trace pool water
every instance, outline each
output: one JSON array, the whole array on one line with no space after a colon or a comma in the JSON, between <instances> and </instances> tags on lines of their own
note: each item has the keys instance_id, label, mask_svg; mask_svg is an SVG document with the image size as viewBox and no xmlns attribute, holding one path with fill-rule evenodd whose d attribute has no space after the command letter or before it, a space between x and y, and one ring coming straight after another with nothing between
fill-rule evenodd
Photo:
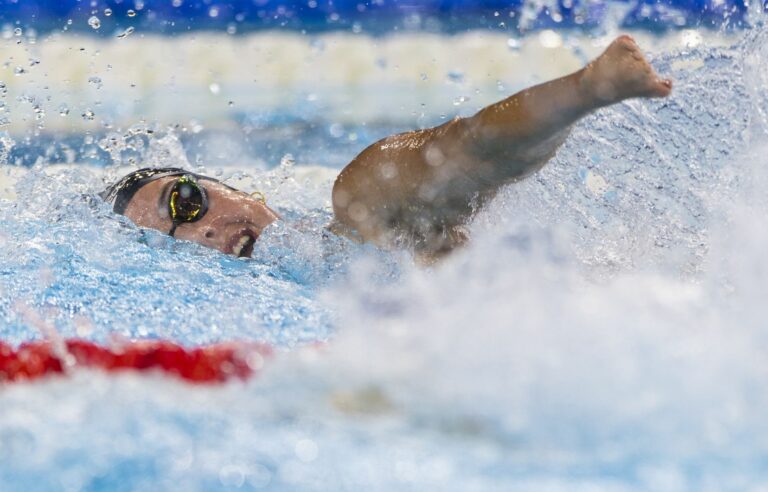
<instances>
[{"instance_id":1,"label":"pool water","mask_svg":"<svg viewBox=\"0 0 768 492\"><path fill-rule=\"evenodd\" d=\"M89 372L0 388L0 482L4 490L345 490L760 491L768 480L767 354L763 292L768 281L765 154L768 125L768 30L758 23L752 29L724 35L689 30L658 37L636 33L658 71L675 79L674 95L666 100L632 101L598 111L579 124L551 163L532 178L505 189L472 224L473 243L436 267L417 267L406 252L385 252L326 234L334 175L362 148L390 132L430 125L473 110L519 88L574 69L600 51L611 38L549 32L518 40L487 34L386 37L264 34L239 42L254 49L252 67L223 58L231 41L202 35L168 40L138 37L129 44L67 37L8 48L37 53L41 62L8 84L0 211L0 337L14 344L55 334L107 342L114 337L167 338L189 346L234 339L269 341L278 353L254 381L198 388L159 376ZM179 165L214 175L247 190L261 190L285 220L268 228L250 260L238 259L137 228L91 197L123 171L148 164ZM181 48L191 61L153 69L149 63ZM71 62L56 60L69 46L76 52Z\"/></svg>"}]
</instances>

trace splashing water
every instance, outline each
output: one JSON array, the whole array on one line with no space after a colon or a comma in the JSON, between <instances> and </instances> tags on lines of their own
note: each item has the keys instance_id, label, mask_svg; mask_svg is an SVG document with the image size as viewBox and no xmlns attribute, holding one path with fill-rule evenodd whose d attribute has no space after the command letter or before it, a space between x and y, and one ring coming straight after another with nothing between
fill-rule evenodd
<instances>
[{"instance_id":1,"label":"splashing water","mask_svg":"<svg viewBox=\"0 0 768 492\"><path fill-rule=\"evenodd\" d=\"M115 333L131 337L167 337L190 345L236 338L273 342L283 351L256 382L216 389L190 388L162 379L80 373L73 378L4 388L0 397L0 478L12 488L105 490L145 488L279 490L760 490L768 476L765 383L767 372L762 293L768 277L764 153L766 142L768 29L757 26L731 48L700 46L654 59L656 69L675 78L675 93L668 100L632 101L597 112L579 125L553 161L534 177L508 188L473 222L473 244L433 269L416 269L404 254L385 253L326 235L332 174L286 157L280 166L259 174L225 167L219 177L248 191L260 189L286 219L266 230L251 260L243 261L134 227L91 197L124 168L34 166L17 181L14 200L0 200L0 335L13 343L42 336L24 310L40 312L62 335L104 340ZM109 134L97 145L117 164L134 168L145 161L180 164L201 171L174 130L137 128L133 132ZM379 131L360 124L343 128L373 141ZM330 148L337 138L325 133Z\"/></svg>"}]
</instances>

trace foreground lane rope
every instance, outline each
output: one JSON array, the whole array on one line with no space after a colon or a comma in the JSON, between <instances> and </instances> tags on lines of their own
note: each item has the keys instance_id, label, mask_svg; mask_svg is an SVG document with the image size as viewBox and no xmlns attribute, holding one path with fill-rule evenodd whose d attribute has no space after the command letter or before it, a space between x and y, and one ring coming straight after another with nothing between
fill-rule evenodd
<instances>
[{"instance_id":1,"label":"foreground lane rope","mask_svg":"<svg viewBox=\"0 0 768 492\"><path fill-rule=\"evenodd\" d=\"M105 346L81 339L69 339L57 344L47 341L35 341L23 343L15 351L10 345L0 342L0 383L32 380L55 374L66 374L78 368L102 369L108 372L127 371L156 372L168 374L192 383L211 384L223 383L232 379L247 380L260 370L265 359L271 356L272 350L268 345L245 342L229 342L187 349L170 341L147 340L126 342Z\"/></svg>"}]
</instances>

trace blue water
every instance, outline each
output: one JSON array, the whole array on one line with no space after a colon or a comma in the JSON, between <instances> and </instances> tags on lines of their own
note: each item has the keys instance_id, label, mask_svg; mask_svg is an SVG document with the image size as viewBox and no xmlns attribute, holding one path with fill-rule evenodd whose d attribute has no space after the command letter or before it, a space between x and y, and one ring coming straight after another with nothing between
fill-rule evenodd
<instances>
[{"instance_id":1,"label":"blue water","mask_svg":"<svg viewBox=\"0 0 768 492\"><path fill-rule=\"evenodd\" d=\"M731 46L680 47L653 54L654 67L675 79L675 93L667 100L631 101L597 112L578 125L553 162L532 178L508 188L472 223L473 244L434 268L418 268L405 252L384 252L325 234L331 216L329 196L333 175L361 149L385 134L451 117L427 104L419 115L395 104L373 118L353 105L343 106L344 122L301 104L260 112L258 107L240 107L229 123L191 132L189 122L138 133L110 128L3 132L3 173L26 171L14 189L17 198L0 201L0 337L14 344L55 333L101 341L114 337L169 338L189 346L230 339L269 341L279 352L254 381L215 388L192 387L164 377L89 373L0 388L0 490L452 490L759 491L768 480L767 377L764 294L768 279L765 184L768 31L759 24L735 37ZM118 164L135 167L145 163L183 165L264 193L286 220L267 229L251 260L236 259L133 226L90 197L119 175ZM437 97L453 98L457 75L436 86ZM43 122L59 117L54 96ZM397 97L376 86L378 98Z\"/></svg>"},{"instance_id":2,"label":"blue water","mask_svg":"<svg viewBox=\"0 0 768 492\"><path fill-rule=\"evenodd\" d=\"M458 32L471 28L511 31L551 28L598 28L609 19L609 9L612 4L623 4L627 9L621 20L624 27L640 27L661 30L683 27L741 27L745 22L751 3L745 0L634 0L614 2L602 0L548 1L502 0L384 0L368 1L334 0L225 0L143 0L130 2L119 0L95 0L88 2L77 0L26 0L1 2L0 22L46 31L64 29L105 36L119 33L130 27L153 32L173 33L206 29L234 34L267 28L315 32L360 30L380 34L401 30L410 31L424 29L443 32ZM95 16L99 24L87 21Z\"/></svg>"}]
</instances>

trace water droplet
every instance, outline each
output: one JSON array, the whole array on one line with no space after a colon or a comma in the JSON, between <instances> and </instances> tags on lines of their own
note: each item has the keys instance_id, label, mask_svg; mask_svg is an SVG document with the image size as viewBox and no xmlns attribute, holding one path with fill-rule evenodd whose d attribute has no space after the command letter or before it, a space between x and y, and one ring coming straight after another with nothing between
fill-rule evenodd
<instances>
[{"instance_id":1,"label":"water droplet","mask_svg":"<svg viewBox=\"0 0 768 492\"><path fill-rule=\"evenodd\" d=\"M26 73L26 71L23 67L19 66L17 66L14 70L14 74L17 76L19 76L25 73Z\"/></svg>"},{"instance_id":2,"label":"water droplet","mask_svg":"<svg viewBox=\"0 0 768 492\"><path fill-rule=\"evenodd\" d=\"M280 168L285 172L292 172L292 168L293 168L295 164L295 160L293 154L287 153L281 158L280 163Z\"/></svg>"},{"instance_id":3,"label":"water droplet","mask_svg":"<svg viewBox=\"0 0 768 492\"><path fill-rule=\"evenodd\" d=\"M232 35L236 34L237 30L237 28L235 24L230 23L227 27L227 33L231 35Z\"/></svg>"},{"instance_id":4,"label":"water droplet","mask_svg":"<svg viewBox=\"0 0 768 492\"><path fill-rule=\"evenodd\" d=\"M121 39L126 37L133 33L135 29L131 26L132 27L129 27L123 32L117 35L118 36L116 37Z\"/></svg>"},{"instance_id":5,"label":"water droplet","mask_svg":"<svg viewBox=\"0 0 768 492\"><path fill-rule=\"evenodd\" d=\"M131 18L136 16L136 12L134 10L130 9L127 12L127 16Z\"/></svg>"},{"instance_id":6,"label":"water droplet","mask_svg":"<svg viewBox=\"0 0 768 492\"><path fill-rule=\"evenodd\" d=\"M102 85L102 80L100 77L96 76L92 76L88 78L88 82L95 85L97 89L101 89Z\"/></svg>"},{"instance_id":7,"label":"water droplet","mask_svg":"<svg viewBox=\"0 0 768 492\"><path fill-rule=\"evenodd\" d=\"M458 106L470 100L470 96L460 96L456 98L455 98L453 102L453 106Z\"/></svg>"},{"instance_id":8,"label":"water droplet","mask_svg":"<svg viewBox=\"0 0 768 492\"><path fill-rule=\"evenodd\" d=\"M59 106L58 111L60 115L60 116L64 117L68 115L70 111L70 110L66 104L63 103Z\"/></svg>"},{"instance_id":9,"label":"water droplet","mask_svg":"<svg viewBox=\"0 0 768 492\"><path fill-rule=\"evenodd\" d=\"M233 101L229 101L228 104L229 107L233 107L234 106L234 102Z\"/></svg>"},{"instance_id":10,"label":"water droplet","mask_svg":"<svg viewBox=\"0 0 768 492\"><path fill-rule=\"evenodd\" d=\"M563 41L562 36L553 30L548 29L540 32L538 37L541 45L546 48L557 48L563 45Z\"/></svg>"},{"instance_id":11,"label":"water droplet","mask_svg":"<svg viewBox=\"0 0 768 492\"><path fill-rule=\"evenodd\" d=\"M199 133L204 130L204 126L199 122L198 121L193 119L194 120L190 120L189 124L191 132L196 134Z\"/></svg>"},{"instance_id":12,"label":"water droplet","mask_svg":"<svg viewBox=\"0 0 768 492\"><path fill-rule=\"evenodd\" d=\"M513 38L509 38L507 41L507 45L510 50L517 51L521 48L519 40Z\"/></svg>"},{"instance_id":13,"label":"water droplet","mask_svg":"<svg viewBox=\"0 0 768 492\"><path fill-rule=\"evenodd\" d=\"M90 109L88 109L81 115L84 120L93 120L95 116L95 113Z\"/></svg>"},{"instance_id":14,"label":"water droplet","mask_svg":"<svg viewBox=\"0 0 768 492\"><path fill-rule=\"evenodd\" d=\"M14 35L18 37L22 35L22 29L17 27L17 28L14 29Z\"/></svg>"},{"instance_id":15,"label":"water droplet","mask_svg":"<svg viewBox=\"0 0 768 492\"><path fill-rule=\"evenodd\" d=\"M329 134L334 138L339 138L343 136L344 134L344 128L341 124L335 123L329 126Z\"/></svg>"},{"instance_id":16,"label":"water droplet","mask_svg":"<svg viewBox=\"0 0 768 492\"><path fill-rule=\"evenodd\" d=\"M95 16L91 16L88 20L88 24L91 28L95 29L99 29L101 25L99 18Z\"/></svg>"},{"instance_id":17,"label":"water droplet","mask_svg":"<svg viewBox=\"0 0 768 492\"><path fill-rule=\"evenodd\" d=\"M428 79L428 75L427 77L426 73L421 73L420 76L421 80L423 80L423 81Z\"/></svg>"},{"instance_id":18,"label":"water droplet","mask_svg":"<svg viewBox=\"0 0 768 492\"><path fill-rule=\"evenodd\" d=\"M209 89L211 93L215 95L219 94L220 90L220 85L217 83L212 83L209 85Z\"/></svg>"},{"instance_id":19,"label":"water droplet","mask_svg":"<svg viewBox=\"0 0 768 492\"><path fill-rule=\"evenodd\" d=\"M447 77L450 81L455 83L459 83L463 82L464 78L464 74L462 72L453 70L447 73Z\"/></svg>"},{"instance_id":20,"label":"water droplet","mask_svg":"<svg viewBox=\"0 0 768 492\"><path fill-rule=\"evenodd\" d=\"M210 8L208 14L211 18L214 18L218 17L219 13L219 9L218 6L213 6L211 7Z\"/></svg>"},{"instance_id":21,"label":"water droplet","mask_svg":"<svg viewBox=\"0 0 768 492\"><path fill-rule=\"evenodd\" d=\"M182 4L183 3L182 0L173 0L172 2L172 6L175 7L180 7Z\"/></svg>"},{"instance_id":22,"label":"water droplet","mask_svg":"<svg viewBox=\"0 0 768 492\"><path fill-rule=\"evenodd\" d=\"M104 15L108 17L112 15L112 10L109 8L105 8L104 11Z\"/></svg>"}]
</instances>

